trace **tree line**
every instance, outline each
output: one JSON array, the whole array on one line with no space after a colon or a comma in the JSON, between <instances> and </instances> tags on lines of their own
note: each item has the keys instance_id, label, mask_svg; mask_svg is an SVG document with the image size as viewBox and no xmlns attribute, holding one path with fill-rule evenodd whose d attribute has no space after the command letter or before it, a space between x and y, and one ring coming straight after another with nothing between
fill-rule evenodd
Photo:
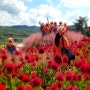
<instances>
[{"instance_id":1,"label":"tree line","mask_svg":"<svg viewBox=\"0 0 90 90\"><path fill-rule=\"evenodd\" d=\"M73 22L74 26L75 26L75 30L82 33L84 35L88 37L90 37L90 30L87 29L89 28L87 27L90 27L87 23L88 19L89 20L87 16L84 17L80 16L79 17L79 18L74 21L76 22Z\"/></svg>"}]
</instances>

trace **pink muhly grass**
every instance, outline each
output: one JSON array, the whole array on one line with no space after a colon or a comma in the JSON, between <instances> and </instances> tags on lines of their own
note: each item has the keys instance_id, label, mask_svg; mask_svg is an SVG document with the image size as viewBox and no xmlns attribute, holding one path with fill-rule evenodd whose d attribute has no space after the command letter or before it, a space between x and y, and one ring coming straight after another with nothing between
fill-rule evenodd
<instances>
[{"instance_id":1,"label":"pink muhly grass","mask_svg":"<svg viewBox=\"0 0 90 90\"><path fill-rule=\"evenodd\" d=\"M43 41L45 45L52 44L53 44L55 36L55 34L53 33L48 34L44 36L43 35L43 40L42 37L41 33L34 33L36 34L32 34L23 41L24 48L29 48L34 46L38 47L36 46L40 46L42 41Z\"/></svg>"},{"instance_id":2,"label":"pink muhly grass","mask_svg":"<svg viewBox=\"0 0 90 90\"><path fill-rule=\"evenodd\" d=\"M42 42L42 37L40 33L36 33L32 34L23 41L24 47L25 48L30 48L31 47L40 45L41 40Z\"/></svg>"},{"instance_id":3,"label":"pink muhly grass","mask_svg":"<svg viewBox=\"0 0 90 90\"><path fill-rule=\"evenodd\" d=\"M81 32L72 31L68 31L66 35L69 39L71 41L76 41L78 42L85 36L80 33Z\"/></svg>"},{"instance_id":4,"label":"pink muhly grass","mask_svg":"<svg viewBox=\"0 0 90 90\"><path fill-rule=\"evenodd\" d=\"M51 33L44 36L44 43L47 44L53 44L55 36L55 34L53 33Z\"/></svg>"}]
</instances>

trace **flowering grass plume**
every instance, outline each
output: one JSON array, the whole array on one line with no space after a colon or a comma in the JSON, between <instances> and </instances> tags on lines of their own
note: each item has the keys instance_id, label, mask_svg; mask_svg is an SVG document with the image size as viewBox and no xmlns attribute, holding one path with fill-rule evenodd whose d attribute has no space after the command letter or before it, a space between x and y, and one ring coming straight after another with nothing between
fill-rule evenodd
<instances>
[{"instance_id":1,"label":"flowering grass plume","mask_svg":"<svg viewBox=\"0 0 90 90\"><path fill-rule=\"evenodd\" d=\"M78 42L85 36L80 33L81 32L72 31L67 31L67 34L66 35L70 41L76 41Z\"/></svg>"}]
</instances>

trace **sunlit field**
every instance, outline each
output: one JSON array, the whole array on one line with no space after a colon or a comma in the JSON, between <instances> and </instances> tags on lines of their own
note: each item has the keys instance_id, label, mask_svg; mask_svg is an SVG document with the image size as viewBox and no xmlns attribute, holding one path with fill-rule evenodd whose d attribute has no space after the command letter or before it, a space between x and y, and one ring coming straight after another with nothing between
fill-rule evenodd
<instances>
[{"instance_id":1,"label":"sunlit field","mask_svg":"<svg viewBox=\"0 0 90 90\"><path fill-rule=\"evenodd\" d=\"M76 57L74 61L73 59L70 66L68 66L68 59L66 56L62 56L59 54L54 55L53 50L53 45L55 34L51 33L53 34L46 35L42 41L42 37L40 33L33 34L28 37L21 43L24 46L20 47L16 47L18 48L14 53L13 55L9 54L5 49L5 45L0 46L0 90L90 90L90 38L85 37L79 33L73 32L69 32L68 31L67 36L70 42L70 47L71 49L74 53Z\"/></svg>"}]
</instances>

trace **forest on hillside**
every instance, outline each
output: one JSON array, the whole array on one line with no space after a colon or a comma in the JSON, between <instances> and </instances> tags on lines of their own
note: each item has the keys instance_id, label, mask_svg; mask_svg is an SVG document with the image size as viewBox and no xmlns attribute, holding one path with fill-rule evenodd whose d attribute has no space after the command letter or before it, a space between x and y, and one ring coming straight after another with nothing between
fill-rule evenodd
<instances>
[{"instance_id":1,"label":"forest on hillside","mask_svg":"<svg viewBox=\"0 0 90 90\"><path fill-rule=\"evenodd\" d=\"M39 27L31 28L33 27L27 28L14 28L8 27L0 26L0 42L2 43L6 43L7 41L8 36L9 37L13 37L14 38L16 42L20 42L25 38L29 36L29 35L33 33L40 32Z\"/></svg>"}]
</instances>

